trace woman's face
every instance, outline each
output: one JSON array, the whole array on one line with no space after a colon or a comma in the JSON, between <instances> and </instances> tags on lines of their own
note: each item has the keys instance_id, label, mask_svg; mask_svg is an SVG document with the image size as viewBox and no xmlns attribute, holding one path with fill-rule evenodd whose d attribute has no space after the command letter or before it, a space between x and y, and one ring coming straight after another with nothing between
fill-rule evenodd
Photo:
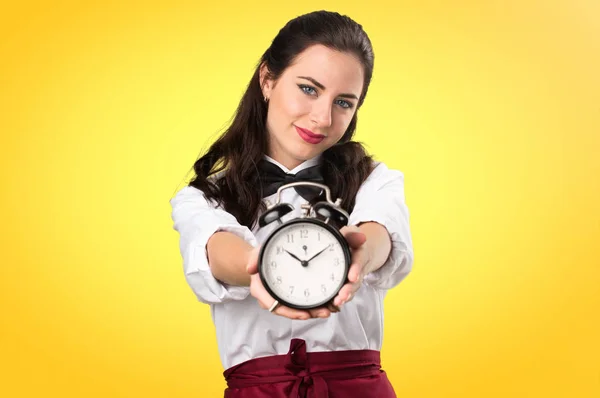
<instances>
[{"instance_id":1,"label":"woman's face","mask_svg":"<svg viewBox=\"0 0 600 398\"><path fill-rule=\"evenodd\" d=\"M269 136L269 156L291 169L303 162L318 155L338 142L344 134L355 113L364 82L364 73L362 65L355 56L330 49L321 45L314 45L299 54L293 63L285 70L277 81L263 79L265 68L261 69L262 94L268 98L267 129Z\"/></svg>"}]
</instances>

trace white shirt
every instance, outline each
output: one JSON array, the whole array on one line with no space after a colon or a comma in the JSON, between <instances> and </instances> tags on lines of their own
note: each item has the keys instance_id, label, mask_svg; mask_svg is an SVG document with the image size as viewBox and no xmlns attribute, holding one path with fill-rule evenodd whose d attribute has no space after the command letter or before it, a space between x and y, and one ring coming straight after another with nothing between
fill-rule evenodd
<instances>
[{"instance_id":1,"label":"white shirt","mask_svg":"<svg viewBox=\"0 0 600 398\"><path fill-rule=\"evenodd\" d=\"M355 225L361 222L375 221L386 227L391 237L392 247L389 258L381 268L365 277L363 284L351 301L343 305L340 312L331 314L330 318L318 318L306 320L293 320L273 314L261 308L248 287L230 286L222 283L213 277L207 259L206 245L211 235L218 231L233 232L253 246L262 244L277 222L260 229L257 225L253 230L239 224L232 215L208 202L201 191L191 186L183 187L171 200L174 229L180 233L180 248L185 278L200 302L210 304L222 366L226 369L250 359L267 356L287 354L291 338L300 338L306 340L307 352L368 349L381 350L383 336L383 302L386 291L400 283L412 269L413 253L409 221L409 213L405 202L403 173L390 169L384 163L378 163L371 175L367 178L357 193L355 208L350 214L349 225ZM301 204L306 201L291 188L281 192L281 203L290 203L295 210L284 217L283 221L301 216ZM291 170L268 157L265 158L282 168L285 172L296 173L319 162L320 156L305 162ZM276 193L264 199L274 203Z\"/></svg>"}]
</instances>

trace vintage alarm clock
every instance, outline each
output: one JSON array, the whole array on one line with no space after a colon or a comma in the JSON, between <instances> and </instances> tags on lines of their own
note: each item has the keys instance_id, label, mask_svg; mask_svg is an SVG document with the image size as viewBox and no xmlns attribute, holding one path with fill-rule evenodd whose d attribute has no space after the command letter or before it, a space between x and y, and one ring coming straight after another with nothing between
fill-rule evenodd
<instances>
[{"instance_id":1,"label":"vintage alarm clock","mask_svg":"<svg viewBox=\"0 0 600 398\"><path fill-rule=\"evenodd\" d=\"M339 206L341 199L332 202L329 188L325 185L313 182L293 182L282 186L278 189L275 203L269 207L259 219L259 224L261 228L273 222L280 223L269 235L262 246L259 255L258 270L262 283L271 296L281 304L292 308L305 310L324 306L335 298L342 286L346 283L351 260L351 253L346 240L338 229L348 224L349 214ZM303 212L300 217L283 222L282 217L294 210L292 204L280 203L281 191L302 185L311 186L325 190L326 200L311 205L307 203L302 205Z\"/></svg>"}]
</instances>

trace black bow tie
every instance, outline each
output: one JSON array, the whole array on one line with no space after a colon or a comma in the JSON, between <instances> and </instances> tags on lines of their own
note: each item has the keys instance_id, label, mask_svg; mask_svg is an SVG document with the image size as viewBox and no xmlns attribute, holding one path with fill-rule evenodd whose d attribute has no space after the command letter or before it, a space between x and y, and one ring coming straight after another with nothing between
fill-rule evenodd
<instances>
[{"instance_id":1,"label":"black bow tie","mask_svg":"<svg viewBox=\"0 0 600 398\"><path fill-rule=\"evenodd\" d=\"M259 180L262 186L262 193L264 198L276 193L279 188L284 185L292 182L309 181L319 183L324 183L320 165L309 167L302 170L295 174L291 174L286 173L278 166L264 159L258 163L259 175ZM310 201L319 196L321 192L320 188L308 186L299 186L294 188L305 200Z\"/></svg>"}]
</instances>

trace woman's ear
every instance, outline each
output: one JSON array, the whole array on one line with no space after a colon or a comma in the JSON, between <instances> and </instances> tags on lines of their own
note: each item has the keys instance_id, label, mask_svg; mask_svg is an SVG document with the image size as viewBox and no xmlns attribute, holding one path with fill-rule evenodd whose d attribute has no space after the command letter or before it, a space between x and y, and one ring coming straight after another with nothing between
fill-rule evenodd
<instances>
[{"instance_id":1,"label":"woman's ear","mask_svg":"<svg viewBox=\"0 0 600 398\"><path fill-rule=\"evenodd\" d=\"M265 100L267 100L270 98L271 92L273 85L273 83L269 75L270 75L268 67L264 61L260 67L259 74L259 78L262 94Z\"/></svg>"}]
</instances>

